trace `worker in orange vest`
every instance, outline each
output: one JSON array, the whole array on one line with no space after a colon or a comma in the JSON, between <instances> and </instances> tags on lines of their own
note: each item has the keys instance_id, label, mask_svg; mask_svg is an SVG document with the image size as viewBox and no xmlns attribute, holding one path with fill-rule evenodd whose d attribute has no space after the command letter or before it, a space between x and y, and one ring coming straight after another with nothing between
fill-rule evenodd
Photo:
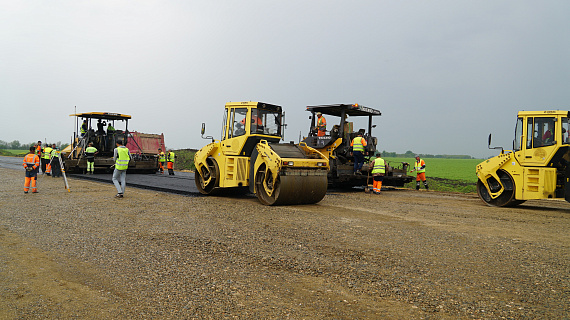
<instances>
[{"instance_id":1,"label":"worker in orange vest","mask_svg":"<svg viewBox=\"0 0 570 320\"><path fill-rule=\"evenodd\" d=\"M320 111L316 113L318 119L317 120L317 129L318 131L317 136L325 136L326 134L326 120Z\"/></svg>"},{"instance_id":2,"label":"worker in orange vest","mask_svg":"<svg viewBox=\"0 0 570 320\"><path fill-rule=\"evenodd\" d=\"M29 150L29 154L26 155L23 160L23 166L26 170L25 174L25 178L24 193L27 194L29 190L31 183L32 193L37 193L37 174L39 170L40 164L39 156L35 154L36 149L33 145Z\"/></svg>"}]
</instances>

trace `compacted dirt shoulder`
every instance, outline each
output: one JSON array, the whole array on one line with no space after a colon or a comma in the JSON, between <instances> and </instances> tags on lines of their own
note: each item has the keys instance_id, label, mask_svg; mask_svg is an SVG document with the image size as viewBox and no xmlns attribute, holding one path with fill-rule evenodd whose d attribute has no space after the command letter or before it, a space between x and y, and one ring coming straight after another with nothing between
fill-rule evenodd
<instances>
[{"instance_id":1,"label":"compacted dirt shoulder","mask_svg":"<svg viewBox=\"0 0 570 320\"><path fill-rule=\"evenodd\" d=\"M189 197L127 188L124 199L116 199L113 185L71 179L71 193L65 190L61 179L40 177L38 194L23 194L23 171L0 168L0 318L185 319L536 319L560 319L570 317L570 261L569 248L570 204L559 201L530 201L516 208L495 208L486 206L473 195L403 190L388 190L377 196L358 192L331 192L317 205L264 207L254 197Z\"/></svg>"}]
</instances>

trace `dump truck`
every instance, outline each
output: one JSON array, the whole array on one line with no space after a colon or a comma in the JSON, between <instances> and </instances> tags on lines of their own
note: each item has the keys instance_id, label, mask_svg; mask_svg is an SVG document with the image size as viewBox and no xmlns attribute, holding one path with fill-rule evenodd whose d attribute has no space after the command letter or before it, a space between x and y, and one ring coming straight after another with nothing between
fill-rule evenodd
<instances>
[{"instance_id":1,"label":"dump truck","mask_svg":"<svg viewBox=\"0 0 570 320\"><path fill-rule=\"evenodd\" d=\"M549 199L560 198L570 202L570 111L549 110L545 111L522 111L518 112L513 143L513 150L505 150L501 147L491 147L491 133L488 138L488 148L493 149L502 149L499 155L481 162L476 168L476 174L478 178L477 191L480 199L488 205L502 207L515 206L531 199Z\"/></svg>"},{"instance_id":2,"label":"dump truck","mask_svg":"<svg viewBox=\"0 0 570 320\"><path fill-rule=\"evenodd\" d=\"M368 165L377 150L378 139L372 135L372 129L377 126L373 123L373 117L381 116L381 111L355 103L353 104L338 104L307 106L306 110L311 112L311 123L308 136L303 138L303 142L327 156L329 160L330 170L328 174L328 184L333 187L343 187L366 186L369 173L371 169ZM408 175L409 163L403 162L387 162L387 170L384 177L383 186L403 187L405 183L411 182L414 178ZM354 159L351 155L352 148L350 144L360 131L367 142L367 148L365 158L365 163L362 169L362 175L354 175ZM327 125L334 123L333 119L337 119L336 123L326 131L324 136L319 136L316 124L316 115L317 111L326 117ZM367 127L354 131L354 122L350 121L353 117L364 117L368 119Z\"/></svg>"},{"instance_id":3,"label":"dump truck","mask_svg":"<svg viewBox=\"0 0 570 320\"><path fill-rule=\"evenodd\" d=\"M230 102L225 105L221 140L216 140L210 136L204 137L206 124L202 123L202 138L211 139L211 143L197 151L194 158L195 168L195 185L202 194L211 195L226 193L254 193L263 205L313 204L322 200L327 190L327 174L329 167L328 158L318 151L304 143L280 143L283 137L284 115L281 106L260 102Z\"/></svg>"},{"instance_id":4,"label":"dump truck","mask_svg":"<svg viewBox=\"0 0 570 320\"><path fill-rule=\"evenodd\" d=\"M165 149L163 134L152 134L128 131L128 122L131 116L125 114L105 112L88 112L69 115L76 117L76 128L70 145L62 151L63 159L66 172L77 173L84 173L87 167L87 163L84 150L90 142L98 150L94 163L95 171L102 172L109 172L113 170L114 163L113 158L114 149L117 141L122 141L131 153L131 160L129 164L128 173L156 173L158 169L157 148Z\"/></svg>"}]
</instances>

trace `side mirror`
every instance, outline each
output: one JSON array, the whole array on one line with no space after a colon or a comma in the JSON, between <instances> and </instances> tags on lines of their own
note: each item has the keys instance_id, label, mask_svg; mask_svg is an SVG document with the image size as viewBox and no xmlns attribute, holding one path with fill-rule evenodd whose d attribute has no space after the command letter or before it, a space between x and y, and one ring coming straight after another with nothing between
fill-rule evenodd
<instances>
[{"instance_id":1,"label":"side mirror","mask_svg":"<svg viewBox=\"0 0 570 320\"><path fill-rule=\"evenodd\" d=\"M201 137L204 139L211 139L213 143L214 142L214 138L212 136L208 136L204 137L205 131L205 123L202 123L201 132Z\"/></svg>"},{"instance_id":2,"label":"side mirror","mask_svg":"<svg viewBox=\"0 0 570 320\"><path fill-rule=\"evenodd\" d=\"M493 147L489 146L491 145L491 134L489 134L488 141L488 149L499 149L501 150L501 154L505 153L504 152L504 151L503 147Z\"/></svg>"}]
</instances>

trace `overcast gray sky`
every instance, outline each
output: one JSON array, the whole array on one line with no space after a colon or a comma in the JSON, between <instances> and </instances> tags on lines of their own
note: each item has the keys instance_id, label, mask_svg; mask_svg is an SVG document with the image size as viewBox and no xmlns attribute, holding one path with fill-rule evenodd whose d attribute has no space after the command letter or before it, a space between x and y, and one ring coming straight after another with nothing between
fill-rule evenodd
<instances>
[{"instance_id":1,"label":"overcast gray sky","mask_svg":"<svg viewBox=\"0 0 570 320\"><path fill-rule=\"evenodd\" d=\"M295 1L214 1L0 1L0 140L26 143L40 140L69 142L75 125L72 114L76 105L78 112L107 111L133 115L129 129L147 133L164 133L167 146L174 148L200 148L209 141L200 139L200 124L205 121L208 133L219 139L224 104L229 101L262 101L283 106L287 116L286 140L298 140L299 133L307 134L310 121L304 106L317 104L356 103L381 110L373 134L379 137L379 150L439 154L468 154L483 158L497 152L487 150L487 135L493 132L493 144L511 148L517 110L570 109L570 1L459 1Z\"/></svg>"}]
</instances>

